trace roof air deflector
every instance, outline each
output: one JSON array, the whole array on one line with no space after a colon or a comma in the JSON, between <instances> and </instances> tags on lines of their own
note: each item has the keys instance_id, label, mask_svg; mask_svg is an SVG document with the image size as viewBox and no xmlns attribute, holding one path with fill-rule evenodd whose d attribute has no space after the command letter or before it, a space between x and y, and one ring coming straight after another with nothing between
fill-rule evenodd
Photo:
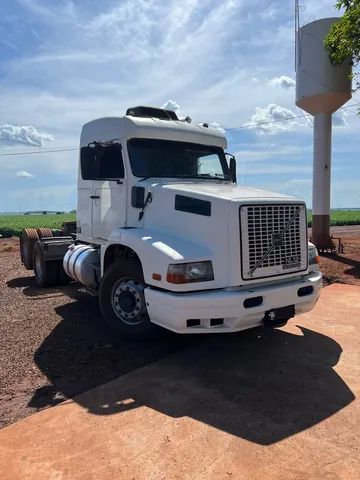
<instances>
[{"instance_id":1,"label":"roof air deflector","mask_svg":"<svg viewBox=\"0 0 360 480\"><path fill-rule=\"evenodd\" d=\"M128 116L141 117L146 118L150 117L151 118L155 118L165 120L179 120L175 112L170 110L167 110L155 107L138 106L132 107L127 109L126 114Z\"/></svg>"}]
</instances>

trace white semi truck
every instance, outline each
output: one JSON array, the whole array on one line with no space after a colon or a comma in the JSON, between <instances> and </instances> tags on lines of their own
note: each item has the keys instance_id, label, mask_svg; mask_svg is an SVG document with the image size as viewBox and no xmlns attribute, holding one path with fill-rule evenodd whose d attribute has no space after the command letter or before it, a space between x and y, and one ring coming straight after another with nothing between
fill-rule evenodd
<instances>
[{"instance_id":1,"label":"white semi truck","mask_svg":"<svg viewBox=\"0 0 360 480\"><path fill-rule=\"evenodd\" d=\"M136 107L128 109L122 118L101 118L85 124L81 132L78 178L78 196L76 229L61 231L45 229L26 229L21 235L21 256L26 267L34 270L36 281L41 286L59 284L71 279L83 285L93 294L98 295L103 320L116 335L151 336L160 326L178 333L205 333L234 332L261 325L278 327L297 314L311 310L318 300L322 282L316 248L308 243L306 209L304 202L283 195L237 185L235 158L225 153L226 139L222 133L206 124L194 125L189 118L180 121L174 112L148 107Z\"/></svg>"}]
</instances>

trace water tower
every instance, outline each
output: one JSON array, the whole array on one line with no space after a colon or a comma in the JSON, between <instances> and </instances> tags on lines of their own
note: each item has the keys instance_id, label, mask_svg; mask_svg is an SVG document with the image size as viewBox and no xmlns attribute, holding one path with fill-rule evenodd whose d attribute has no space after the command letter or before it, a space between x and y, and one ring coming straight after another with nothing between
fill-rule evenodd
<instances>
[{"instance_id":1,"label":"water tower","mask_svg":"<svg viewBox=\"0 0 360 480\"><path fill-rule=\"evenodd\" d=\"M314 116L313 165L313 200L312 211L313 215L312 232L312 241L321 250L331 249L330 228L330 197L332 114L351 98L351 58L338 65L332 64L323 43L332 24L340 19L336 18L325 18L307 24L297 31L296 60L296 105Z\"/></svg>"}]
</instances>

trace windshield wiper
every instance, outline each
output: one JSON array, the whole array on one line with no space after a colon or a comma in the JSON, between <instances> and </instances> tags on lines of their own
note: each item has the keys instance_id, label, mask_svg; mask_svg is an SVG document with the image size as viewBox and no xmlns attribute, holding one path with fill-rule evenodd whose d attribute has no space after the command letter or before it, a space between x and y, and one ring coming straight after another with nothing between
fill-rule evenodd
<instances>
[{"instance_id":1,"label":"windshield wiper","mask_svg":"<svg viewBox=\"0 0 360 480\"><path fill-rule=\"evenodd\" d=\"M173 179L171 178L180 179L203 179L201 178L216 180L225 181L229 181L231 180L226 178L215 176L217 175L205 174L198 174L194 176L186 175L172 176L171 174L164 176L154 176L152 175L146 176L138 180L138 182L141 182L146 180L150 178L164 178Z\"/></svg>"},{"instance_id":2,"label":"windshield wiper","mask_svg":"<svg viewBox=\"0 0 360 480\"><path fill-rule=\"evenodd\" d=\"M226 178L215 175L209 174L197 174L194 178L206 178L215 180L226 181L230 181Z\"/></svg>"},{"instance_id":3,"label":"windshield wiper","mask_svg":"<svg viewBox=\"0 0 360 480\"><path fill-rule=\"evenodd\" d=\"M142 178L139 180L137 181L140 182L144 181L150 178L155 178L154 176L148 175L150 176L146 176Z\"/></svg>"}]
</instances>

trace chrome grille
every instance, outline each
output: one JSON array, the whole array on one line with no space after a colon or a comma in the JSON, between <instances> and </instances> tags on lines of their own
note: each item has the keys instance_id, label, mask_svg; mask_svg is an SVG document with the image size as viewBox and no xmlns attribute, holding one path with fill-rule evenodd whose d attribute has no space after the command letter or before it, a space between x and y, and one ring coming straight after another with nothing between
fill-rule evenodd
<instances>
[{"instance_id":1,"label":"chrome grille","mask_svg":"<svg viewBox=\"0 0 360 480\"><path fill-rule=\"evenodd\" d=\"M244 279L252 279L280 275L297 271L305 270L307 266L306 207L302 204L276 204L272 205L249 205L240 207L240 213L242 244L242 275Z\"/></svg>"}]
</instances>

